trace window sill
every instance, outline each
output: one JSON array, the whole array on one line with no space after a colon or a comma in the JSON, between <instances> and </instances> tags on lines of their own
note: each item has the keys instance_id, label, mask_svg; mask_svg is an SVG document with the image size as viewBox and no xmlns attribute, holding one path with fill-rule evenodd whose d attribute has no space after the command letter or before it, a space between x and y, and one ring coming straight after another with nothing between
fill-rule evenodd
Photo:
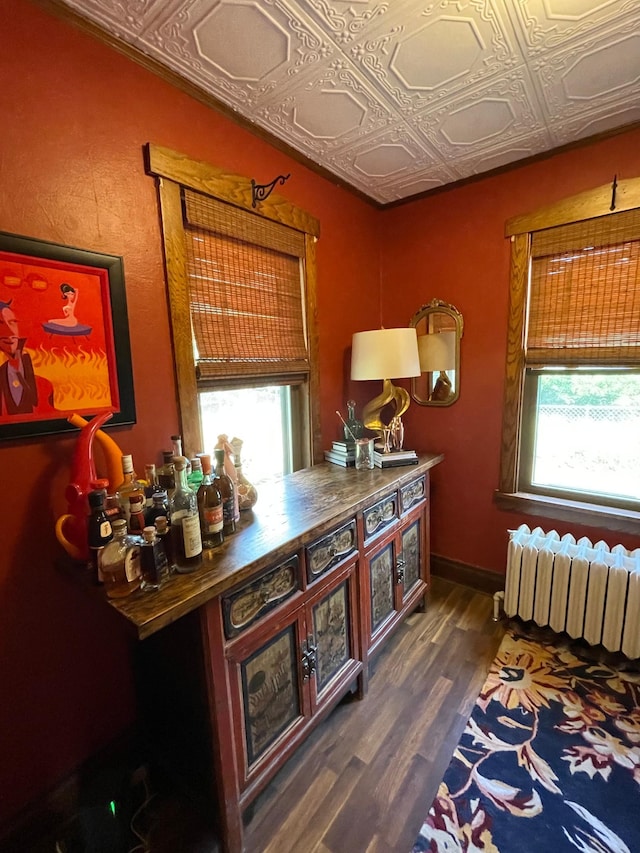
<instances>
[{"instance_id":1,"label":"window sill","mask_svg":"<svg viewBox=\"0 0 640 853\"><path fill-rule=\"evenodd\" d=\"M494 495L494 502L500 510L523 513L535 516L542 516L549 519L575 523L588 526L630 534L640 535L640 512L555 498L523 492L507 493L496 491Z\"/></svg>"}]
</instances>

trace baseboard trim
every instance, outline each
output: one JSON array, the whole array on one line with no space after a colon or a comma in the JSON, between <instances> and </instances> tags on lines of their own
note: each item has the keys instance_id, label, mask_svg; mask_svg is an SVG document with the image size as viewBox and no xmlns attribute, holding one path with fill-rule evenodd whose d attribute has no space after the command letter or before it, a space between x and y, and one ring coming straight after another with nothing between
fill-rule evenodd
<instances>
[{"instance_id":1,"label":"baseboard trim","mask_svg":"<svg viewBox=\"0 0 640 853\"><path fill-rule=\"evenodd\" d=\"M432 574L479 591L493 595L496 592L504 589L505 580L504 575L478 567L467 564L431 553L430 561Z\"/></svg>"}]
</instances>

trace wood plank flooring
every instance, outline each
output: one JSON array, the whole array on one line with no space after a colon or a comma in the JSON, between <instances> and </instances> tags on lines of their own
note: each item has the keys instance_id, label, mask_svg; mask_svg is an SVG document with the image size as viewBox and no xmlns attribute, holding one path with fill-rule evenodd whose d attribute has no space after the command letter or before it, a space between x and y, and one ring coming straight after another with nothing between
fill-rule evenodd
<instances>
[{"instance_id":1,"label":"wood plank flooring","mask_svg":"<svg viewBox=\"0 0 640 853\"><path fill-rule=\"evenodd\" d=\"M434 576L426 613L412 613L373 662L368 694L361 702L352 697L344 700L312 734L245 813L245 853L409 853L504 634L505 625L492 622L492 597ZM143 820L151 853L219 853L214 831L171 791L154 797Z\"/></svg>"},{"instance_id":2,"label":"wood plank flooring","mask_svg":"<svg viewBox=\"0 0 640 853\"><path fill-rule=\"evenodd\" d=\"M492 597L435 577L426 613L415 613L404 623L373 664L368 695L361 701L342 702L309 738L257 800L244 830L247 853L390 853L410 851L504 633L504 627L491 621Z\"/></svg>"}]
</instances>

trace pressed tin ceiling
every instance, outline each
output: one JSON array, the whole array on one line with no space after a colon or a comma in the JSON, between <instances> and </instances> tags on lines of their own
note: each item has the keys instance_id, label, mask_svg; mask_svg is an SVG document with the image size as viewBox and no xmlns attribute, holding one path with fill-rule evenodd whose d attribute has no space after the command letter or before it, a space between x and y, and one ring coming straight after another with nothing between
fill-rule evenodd
<instances>
[{"instance_id":1,"label":"pressed tin ceiling","mask_svg":"<svg viewBox=\"0 0 640 853\"><path fill-rule=\"evenodd\" d=\"M63 4L129 46L164 66L340 182L381 205L421 194L602 133L611 132L640 121L640 0L325 0L63 0Z\"/></svg>"}]
</instances>

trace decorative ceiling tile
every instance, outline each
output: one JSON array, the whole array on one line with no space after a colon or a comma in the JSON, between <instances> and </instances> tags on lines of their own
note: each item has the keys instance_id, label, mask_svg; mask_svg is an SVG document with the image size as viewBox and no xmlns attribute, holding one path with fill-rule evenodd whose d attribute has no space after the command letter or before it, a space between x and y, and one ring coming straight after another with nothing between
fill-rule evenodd
<instances>
[{"instance_id":1,"label":"decorative ceiling tile","mask_svg":"<svg viewBox=\"0 0 640 853\"><path fill-rule=\"evenodd\" d=\"M343 182L381 204L405 198L542 153L590 135L621 128L640 119L640 0L253 0L251 0L56 0L183 78Z\"/></svg>"}]
</instances>

